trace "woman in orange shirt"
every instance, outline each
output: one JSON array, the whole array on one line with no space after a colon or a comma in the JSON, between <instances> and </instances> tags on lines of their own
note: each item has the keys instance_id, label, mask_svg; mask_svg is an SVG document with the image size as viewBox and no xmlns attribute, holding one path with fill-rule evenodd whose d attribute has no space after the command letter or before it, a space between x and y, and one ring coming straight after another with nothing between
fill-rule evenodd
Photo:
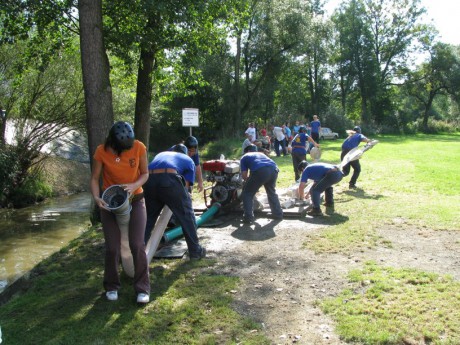
<instances>
[{"instance_id":1,"label":"woman in orange shirt","mask_svg":"<svg viewBox=\"0 0 460 345\"><path fill-rule=\"evenodd\" d=\"M133 128L126 122L119 121L114 124L110 130L105 142L97 147L94 156L91 179L91 190L95 203L100 207L101 219L105 241L105 264L103 285L106 291L107 300L114 301L118 299L118 291L121 286L118 269L120 260L120 254L121 233L114 214L108 208L108 204L101 198L100 177L102 173L102 191L115 184L122 185L132 198L131 204L132 208L129 223L129 244L134 264L134 289L137 295L137 303L148 303L150 291L149 270L147 256L145 250L144 237L146 222L146 211L142 186L149 178L147 159L147 153L145 145L134 138Z\"/></svg>"}]
</instances>

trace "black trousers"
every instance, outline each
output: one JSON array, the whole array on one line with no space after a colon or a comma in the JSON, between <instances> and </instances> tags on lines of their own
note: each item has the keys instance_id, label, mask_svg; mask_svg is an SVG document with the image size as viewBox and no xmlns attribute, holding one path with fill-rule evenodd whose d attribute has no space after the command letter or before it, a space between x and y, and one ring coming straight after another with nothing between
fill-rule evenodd
<instances>
[{"instance_id":1,"label":"black trousers","mask_svg":"<svg viewBox=\"0 0 460 345\"><path fill-rule=\"evenodd\" d=\"M184 185L182 176L168 173L161 173L159 174L150 174L149 179L143 187L147 214L147 221L145 231L145 243L147 243L154 225L164 206L167 205L181 225L188 248L190 257L199 257L201 253L202 249L199 243L195 215L193 210L191 197Z\"/></svg>"}]
</instances>

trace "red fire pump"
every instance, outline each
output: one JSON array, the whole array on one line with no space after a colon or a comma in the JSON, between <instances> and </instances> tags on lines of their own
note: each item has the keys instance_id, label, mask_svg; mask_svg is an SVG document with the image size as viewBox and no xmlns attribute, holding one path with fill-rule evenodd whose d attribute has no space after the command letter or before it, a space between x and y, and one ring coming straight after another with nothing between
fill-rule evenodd
<instances>
[{"instance_id":1,"label":"red fire pump","mask_svg":"<svg viewBox=\"0 0 460 345\"><path fill-rule=\"evenodd\" d=\"M227 206L238 200L242 190L243 185L243 181L240 174L240 163L236 160L211 160L203 163L203 170L207 172L206 179L208 182L212 182L212 186L205 188L204 193L205 204L209 207L208 202L208 196L211 200L210 204L217 202L223 206Z\"/></svg>"}]
</instances>

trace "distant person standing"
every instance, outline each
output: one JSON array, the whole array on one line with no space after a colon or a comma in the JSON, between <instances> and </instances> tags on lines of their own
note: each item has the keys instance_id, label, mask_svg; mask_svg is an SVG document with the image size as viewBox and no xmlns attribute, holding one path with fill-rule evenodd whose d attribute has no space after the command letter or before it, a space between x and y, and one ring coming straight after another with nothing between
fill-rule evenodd
<instances>
[{"instance_id":1,"label":"distant person standing","mask_svg":"<svg viewBox=\"0 0 460 345\"><path fill-rule=\"evenodd\" d=\"M253 142L257 137L256 129L253 122L250 122L247 129L246 128L245 134L246 138L250 138L248 137L251 136L251 142Z\"/></svg>"},{"instance_id":2,"label":"distant person standing","mask_svg":"<svg viewBox=\"0 0 460 345\"><path fill-rule=\"evenodd\" d=\"M349 136L345 140L342 145L341 160L345 157L345 155L353 149L359 146L360 142L370 142L371 140L366 137L361 133L361 129L359 126L355 126L352 130L348 130ZM361 167L359 159L350 162L341 168L345 177L350 174L350 168L353 168L353 173L351 178L349 182L349 188L352 189L356 188L356 183L361 171Z\"/></svg>"},{"instance_id":3,"label":"distant person standing","mask_svg":"<svg viewBox=\"0 0 460 345\"><path fill-rule=\"evenodd\" d=\"M291 149L291 154L295 176L295 182L300 178L300 173L298 169L298 165L303 161L306 160L307 151L310 144L309 143L319 148L319 144L316 143L311 137L306 134L306 127L300 127L299 132L293 139L291 143L292 151Z\"/></svg>"},{"instance_id":4,"label":"distant person standing","mask_svg":"<svg viewBox=\"0 0 460 345\"><path fill-rule=\"evenodd\" d=\"M273 133L275 139L274 142L274 147L276 154L277 157L280 157L280 145L284 156L288 155L287 154L286 143L286 137L283 131L282 127L277 127L272 124L270 127Z\"/></svg>"},{"instance_id":5,"label":"distant person standing","mask_svg":"<svg viewBox=\"0 0 460 345\"><path fill-rule=\"evenodd\" d=\"M297 120L292 128L292 135L293 137L297 135L299 132L299 130L301 126L300 127L300 122Z\"/></svg>"},{"instance_id":6,"label":"distant person standing","mask_svg":"<svg viewBox=\"0 0 460 345\"><path fill-rule=\"evenodd\" d=\"M292 140L292 132L289 126L289 122L286 122L284 126L282 127L284 131L286 139L286 146L288 146L289 145L291 140Z\"/></svg>"},{"instance_id":7,"label":"distant person standing","mask_svg":"<svg viewBox=\"0 0 460 345\"><path fill-rule=\"evenodd\" d=\"M198 141L195 136L190 136L185 139L184 144L187 148L188 152L188 156L194 161L196 170L196 174L197 190L198 192L202 192L204 187L203 186L203 176L201 167L200 162L198 147Z\"/></svg>"},{"instance_id":8,"label":"distant person standing","mask_svg":"<svg viewBox=\"0 0 460 345\"><path fill-rule=\"evenodd\" d=\"M243 202L244 213L243 222L251 224L254 220L254 210L253 198L260 188L262 186L264 186L267 196L273 218L278 219L283 219L283 213L276 190L276 185L279 169L274 161L261 152L257 152L257 148L255 145L251 145L246 148L246 152L241 159L240 162L241 175L245 183L242 191L241 198Z\"/></svg>"},{"instance_id":9,"label":"distant person standing","mask_svg":"<svg viewBox=\"0 0 460 345\"><path fill-rule=\"evenodd\" d=\"M313 115L313 122L312 120L310 124L311 132L311 136L315 142L319 143L320 134L321 128L321 124L317 115Z\"/></svg>"}]
</instances>

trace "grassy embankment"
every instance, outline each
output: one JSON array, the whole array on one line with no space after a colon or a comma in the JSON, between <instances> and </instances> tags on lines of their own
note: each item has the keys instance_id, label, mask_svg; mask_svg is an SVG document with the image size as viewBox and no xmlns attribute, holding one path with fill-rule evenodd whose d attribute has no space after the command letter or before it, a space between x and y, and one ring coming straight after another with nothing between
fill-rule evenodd
<instances>
[{"instance_id":1,"label":"grassy embankment","mask_svg":"<svg viewBox=\"0 0 460 345\"><path fill-rule=\"evenodd\" d=\"M100 231L89 229L84 235L39 265L29 290L0 308L0 324L5 344L266 344L270 343L262 334L259 325L236 314L231 308L232 292L238 285L238 277L219 276L213 270L214 261L209 259L193 262L159 260L151 263L152 302L142 309L135 305L130 279L123 277L123 288L118 303L107 303L102 295L103 241ZM358 184L362 189L348 192L344 180L336 189L336 213L321 220L327 227L316 236L305 238L304 245L318 253L342 253L348 255L365 247L391 246L390 242L378 236L376 231L379 227L396 224L438 230L457 230L460 223L460 185L458 181L460 142L460 135L397 137L393 136L379 137L380 144L366 153L362 161L363 171ZM346 340L372 344L398 344L409 343L460 344L460 283L452 279L418 271L391 268L368 263L361 270L350 272L350 280L358 288L345 291L337 298L318 302L320 306L336 320L338 333ZM241 142L230 141L217 148L210 146L202 151L211 159L223 153L229 158L238 157ZM286 187L292 183L293 175L290 157L274 158L281 169L279 187ZM323 143L322 160L337 163L340 152L340 141ZM458 240L454 245L460 247Z\"/></svg>"}]
</instances>

